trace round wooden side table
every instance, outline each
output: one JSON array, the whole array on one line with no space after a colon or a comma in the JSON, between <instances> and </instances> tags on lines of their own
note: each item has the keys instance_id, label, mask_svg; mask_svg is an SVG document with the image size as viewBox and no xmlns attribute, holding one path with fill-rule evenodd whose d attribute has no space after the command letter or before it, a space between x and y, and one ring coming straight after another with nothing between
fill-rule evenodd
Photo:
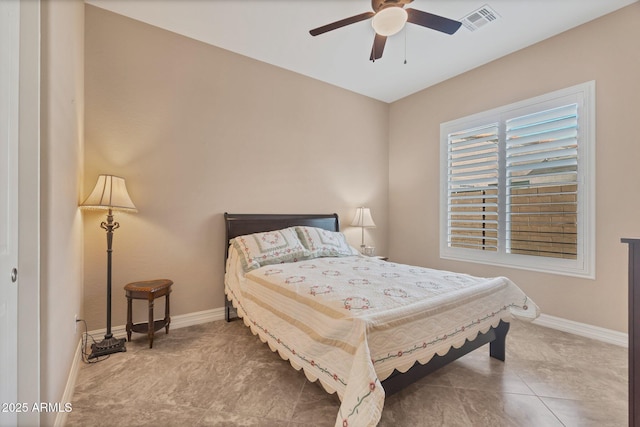
<instances>
[{"instance_id":1,"label":"round wooden side table","mask_svg":"<svg viewBox=\"0 0 640 427\"><path fill-rule=\"evenodd\" d=\"M168 335L170 322L170 299L171 287L174 281L166 279L158 279L154 280L133 282L128 284L124 287L127 299L127 323L126 328L128 341L131 341L131 332L143 333L147 333L149 341L149 347L153 348L154 333L164 327ZM132 319L132 299L142 299L148 301L148 322L144 323L133 324ZM165 295L165 317L161 320L154 320L154 300Z\"/></svg>"}]
</instances>

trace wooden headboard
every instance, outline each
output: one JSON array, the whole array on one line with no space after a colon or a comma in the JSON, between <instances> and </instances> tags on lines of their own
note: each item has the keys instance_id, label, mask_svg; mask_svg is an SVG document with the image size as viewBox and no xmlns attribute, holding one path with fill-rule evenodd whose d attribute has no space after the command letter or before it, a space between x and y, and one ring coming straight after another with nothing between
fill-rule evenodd
<instances>
[{"instance_id":1,"label":"wooden headboard","mask_svg":"<svg viewBox=\"0 0 640 427\"><path fill-rule=\"evenodd\" d=\"M238 236L260 232L278 230L294 226L310 226L324 229L332 231L339 231L339 222L337 213L329 214L233 214L225 213L225 263L228 256L229 241L233 238Z\"/></svg>"},{"instance_id":2,"label":"wooden headboard","mask_svg":"<svg viewBox=\"0 0 640 427\"><path fill-rule=\"evenodd\" d=\"M224 272L226 269L229 247L229 241L233 238L238 236L261 232L278 230L294 226L310 226L325 229L331 231L339 231L339 222L337 213L331 214L231 214L224 212L225 226ZM232 306L228 298L225 297L225 318L227 322L231 320L231 316Z\"/></svg>"}]
</instances>

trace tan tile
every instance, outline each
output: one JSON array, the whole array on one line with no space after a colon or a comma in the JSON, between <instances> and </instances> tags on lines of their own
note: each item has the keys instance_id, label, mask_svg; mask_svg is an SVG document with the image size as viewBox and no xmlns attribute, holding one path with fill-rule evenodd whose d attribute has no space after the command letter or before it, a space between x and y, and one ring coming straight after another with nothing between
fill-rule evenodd
<instances>
[{"instance_id":1,"label":"tan tile","mask_svg":"<svg viewBox=\"0 0 640 427\"><path fill-rule=\"evenodd\" d=\"M524 381L519 377L515 371L506 367L507 364L492 358L483 352L480 358L468 357L465 356L451 365L446 374L448 380L452 387L457 388L505 393L534 394Z\"/></svg>"},{"instance_id":2,"label":"tan tile","mask_svg":"<svg viewBox=\"0 0 640 427\"><path fill-rule=\"evenodd\" d=\"M143 404L117 398L98 398L89 394L76 393L72 404L73 410L68 414L66 426L71 427L77 426L82 427L88 426L99 427L141 426L166 427L184 425L196 425L203 417L206 411L202 409L169 405L149 399Z\"/></svg>"},{"instance_id":3,"label":"tan tile","mask_svg":"<svg viewBox=\"0 0 640 427\"><path fill-rule=\"evenodd\" d=\"M251 416L290 420L292 416L303 386L306 381L304 374L291 367L288 361L279 360L272 362L248 362L242 370L237 373L232 383L227 385L225 393L229 395L236 395L232 409L236 413Z\"/></svg>"},{"instance_id":4,"label":"tan tile","mask_svg":"<svg viewBox=\"0 0 640 427\"><path fill-rule=\"evenodd\" d=\"M454 427L459 426L464 427L472 425L470 420L464 411L460 400L454 389L449 387L427 386L419 386L415 384L387 398L379 425L383 427L387 426L392 427L401 426L442 427L440 426Z\"/></svg>"},{"instance_id":5,"label":"tan tile","mask_svg":"<svg viewBox=\"0 0 640 427\"><path fill-rule=\"evenodd\" d=\"M258 417L249 417L241 415L216 411L210 411L197 423L192 426L223 427L281 427L285 426L289 423L284 420L275 420Z\"/></svg>"},{"instance_id":6,"label":"tan tile","mask_svg":"<svg viewBox=\"0 0 640 427\"><path fill-rule=\"evenodd\" d=\"M509 393L495 393L476 390L467 390L457 389L456 392L470 421L470 426L479 427L488 426L543 427L563 426L562 424L537 396L515 394Z\"/></svg>"},{"instance_id":7,"label":"tan tile","mask_svg":"<svg viewBox=\"0 0 640 427\"><path fill-rule=\"evenodd\" d=\"M307 381L304 385L291 420L293 425L297 427L307 426L320 427L326 426L330 427L334 425L339 409L340 401L336 393L330 394L325 391L318 382L312 383Z\"/></svg>"},{"instance_id":8,"label":"tan tile","mask_svg":"<svg viewBox=\"0 0 640 427\"><path fill-rule=\"evenodd\" d=\"M310 382L258 339L241 321L228 322L220 321L170 331L167 335L160 331L151 350L144 334L137 335L135 341L127 344L127 352L114 354L107 360L81 367L68 420L69 426L174 425L251 426L289 426L293 427L333 425L340 403L337 396L326 393L318 384ZM556 426L562 421L567 426L626 425L627 373L625 349L522 322L513 322L507 341L507 359L504 363L488 357L488 346L479 349L394 395L387 397L380 426L437 426Z\"/></svg>"},{"instance_id":9,"label":"tan tile","mask_svg":"<svg viewBox=\"0 0 640 427\"><path fill-rule=\"evenodd\" d=\"M566 427L626 427L628 424L628 403L626 400L622 401L601 400L589 401L577 401L564 399L546 398L541 398L545 405L550 408Z\"/></svg>"},{"instance_id":10,"label":"tan tile","mask_svg":"<svg viewBox=\"0 0 640 427\"><path fill-rule=\"evenodd\" d=\"M619 401L627 399L628 393L627 379L622 373L599 366L593 366L587 369L570 366L571 358L566 361L561 364L553 364L542 362L532 362L520 366L519 375L535 394L542 397L551 397L578 400L598 400Z\"/></svg>"}]
</instances>

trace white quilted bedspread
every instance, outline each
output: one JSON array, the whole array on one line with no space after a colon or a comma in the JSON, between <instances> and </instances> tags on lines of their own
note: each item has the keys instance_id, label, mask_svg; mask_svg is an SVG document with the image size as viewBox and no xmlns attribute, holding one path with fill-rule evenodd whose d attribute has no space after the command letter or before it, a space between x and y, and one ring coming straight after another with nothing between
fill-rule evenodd
<instances>
[{"instance_id":1,"label":"white quilted bedspread","mask_svg":"<svg viewBox=\"0 0 640 427\"><path fill-rule=\"evenodd\" d=\"M293 263L264 266L244 275L233 256L229 258L225 280L227 293L248 326L297 369L302 369L311 381L319 380L328 392L337 392L342 401L335 426L375 426L379 420L384 402L384 391L380 383L396 369L405 373L415 362L426 363L436 354L443 355L452 347L459 347L502 320L509 321L513 315L531 321L539 315L538 307L512 282L504 277L484 278L387 262L367 257L319 258Z\"/></svg>"}]
</instances>

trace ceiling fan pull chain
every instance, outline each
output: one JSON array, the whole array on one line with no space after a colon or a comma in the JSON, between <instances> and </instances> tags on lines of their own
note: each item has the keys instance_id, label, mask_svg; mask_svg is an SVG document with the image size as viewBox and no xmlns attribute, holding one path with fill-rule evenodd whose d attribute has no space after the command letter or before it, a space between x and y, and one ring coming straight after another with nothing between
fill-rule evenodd
<instances>
[{"instance_id":1,"label":"ceiling fan pull chain","mask_svg":"<svg viewBox=\"0 0 640 427\"><path fill-rule=\"evenodd\" d=\"M407 29L405 25L404 32L404 53L404 64L407 64Z\"/></svg>"},{"instance_id":2,"label":"ceiling fan pull chain","mask_svg":"<svg viewBox=\"0 0 640 427\"><path fill-rule=\"evenodd\" d=\"M377 37L374 37L374 40L371 55L370 60L373 62L371 63L375 63L375 59L376 45Z\"/></svg>"}]
</instances>

